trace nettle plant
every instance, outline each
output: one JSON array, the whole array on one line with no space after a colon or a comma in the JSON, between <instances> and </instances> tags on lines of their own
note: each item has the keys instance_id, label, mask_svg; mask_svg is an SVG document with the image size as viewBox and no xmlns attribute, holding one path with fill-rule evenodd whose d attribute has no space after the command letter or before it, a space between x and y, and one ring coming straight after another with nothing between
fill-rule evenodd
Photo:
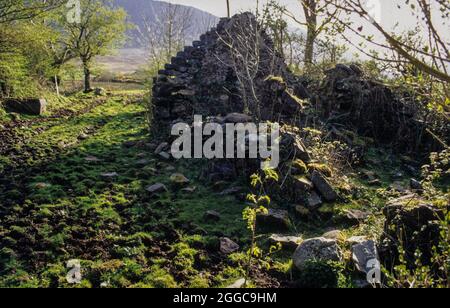
<instances>
[{"instance_id":1,"label":"nettle plant","mask_svg":"<svg viewBox=\"0 0 450 308\"><path fill-rule=\"evenodd\" d=\"M279 182L279 175L273 168L264 168L261 175L256 173L250 177L251 181L250 183L252 188L257 192L257 194L251 193L247 195L247 199L251 204L244 209L243 214L243 218L247 223L247 227L251 234L251 244L250 248L247 252L247 258L248 256L246 267L245 284L246 286L250 276L250 272L254 258L261 260L263 259L264 254L262 250L257 244L257 215L265 215L269 213L267 207L271 204L271 199L267 194L265 186L272 181ZM268 256L278 249L280 248L276 246L271 246Z\"/></svg>"},{"instance_id":2,"label":"nettle plant","mask_svg":"<svg viewBox=\"0 0 450 308\"><path fill-rule=\"evenodd\" d=\"M414 260L415 260L413 269L409 268L403 243L401 243L398 249L399 255L399 264L395 266L393 272L385 271L388 281L388 285L394 287L423 288L450 288L450 206L449 202L450 198L450 193L448 190L448 186L450 171L450 149L447 148L439 153L430 153L430 164L422 166L422 173L423 179L422 183L424 191L423 195L426 199L443 213L440 223L439 243L433 248L431 260L429 265L425 265L421 262L422 254L418 249L415 253Z\"/></svg>"}]
</instances>

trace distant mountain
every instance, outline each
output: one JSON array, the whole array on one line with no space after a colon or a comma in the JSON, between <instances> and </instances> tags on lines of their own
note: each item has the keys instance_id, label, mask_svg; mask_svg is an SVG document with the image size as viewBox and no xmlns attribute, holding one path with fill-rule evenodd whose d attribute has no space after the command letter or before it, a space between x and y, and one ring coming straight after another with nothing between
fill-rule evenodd
<instances>
[{"instance_id":1,"label":"distant mountain","mask_svg":"<svg viewBox=\"0 0 450 308\"><path fill-rule=\"evenodd\" d=\"M196 39L219 21L219 18L202 10L187 6L171 4L166 2L149 0L113 0L113 5L124 8L129 16L129 22L133 23L136 28L128 32L129 40L126 47L137 48L144 47L145 43L145 33L146 25L150 23L156 24L160 23L169 16L175 16L176 23L181 23L183 19L188 19L189 25L186 30L186 37L187 43Z\"/></svg>"}]
</instances>

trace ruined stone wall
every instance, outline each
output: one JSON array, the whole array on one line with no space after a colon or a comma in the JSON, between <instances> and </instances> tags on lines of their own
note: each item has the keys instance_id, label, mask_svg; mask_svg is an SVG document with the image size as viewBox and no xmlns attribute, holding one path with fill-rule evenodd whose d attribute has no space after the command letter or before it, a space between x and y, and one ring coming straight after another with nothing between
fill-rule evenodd
<instances>
[{"instance_id":1,"label":"ruined stone wall","mask_svg":"<svg viewBox=\"0 0 450 308\"><path fill-rule=\"evenodd\" d=\"M174 57L154 79L153 94L154 118L159 121L171 121L178 119L189 120L193 114L199 114L205 116L214 116L225 115L232 112L246 113L258 120L280 119L280 117L292 117L301 110L301 99L309 96L295 76L289 72L283 58L274 51L273 43L269 37L257 24L255 17L249 13L243 13L230 18L221 19L218 25L200 37L200 41L195 41L192 46L187 46ZM261 113L257 113L254 108L246 108L245 99L243 92L251 92L237 77L237 70L244 68L236 61L237 55L232 52L233 48L239 49L238 54L245 57L254 52L251 45L256 41L259 47L258 60L256 64L255 75L252 79ZM242 41L237 42L236 38L243 39L251 38L245 51Z\"/></svg>"}]
</instances>

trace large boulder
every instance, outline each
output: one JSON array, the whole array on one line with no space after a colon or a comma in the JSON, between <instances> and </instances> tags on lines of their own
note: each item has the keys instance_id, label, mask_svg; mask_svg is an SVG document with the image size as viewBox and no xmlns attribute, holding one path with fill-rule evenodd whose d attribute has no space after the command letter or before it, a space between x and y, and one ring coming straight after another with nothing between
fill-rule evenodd
<instances>
[{"instance_id":1,"label":"large boulder","mask_svg":"<svg viewBox=\"0 0 450 308\"><path fill-rule=\"evenodd\" d=\"M321 237L309 239L303 242L299 245L294 253L293 258L293 262L296 267L301 270L303 266L309 262L316 261L340 261L342 256L336 240Z\"/></svg>"},{"instance_id":2,"label":"large boulder","mask_svg":"<svg viewBox=\"0 0 450 308\"><path fill-rule=\"evenodd\" d=\"M364 274L368 274L373 268L374 262L379 265L379 257L378 252L375 241L366 239L361 237L361 238L356 240L356 241L352 246L352 259L357 270Z\"/></svg>"},{"instance_id":3,"label":"large boulder","mask_svg":"<svg viewBox=\"0 0 450 308\"><path fill-rule=\"evenodd\" d=\"M7 99L4 103L5 109L9 112L15 112L24 114L35 115L42 115L46 111L47 101L44 99Z\"/></svg>"}]
</instances>

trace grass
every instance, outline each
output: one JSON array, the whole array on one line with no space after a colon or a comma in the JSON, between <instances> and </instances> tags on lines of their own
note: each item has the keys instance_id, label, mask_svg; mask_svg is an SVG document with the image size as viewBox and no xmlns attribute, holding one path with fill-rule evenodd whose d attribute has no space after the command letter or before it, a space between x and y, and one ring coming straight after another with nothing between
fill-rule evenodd
<instances>
[{"instance_id":1,"label":"grass","mask_svg":"<svg viewBox=\"0 0 450 308\"><path fill-rule=\"evenodd\" d=\"M249 234L241 215L246 203L231 196L221 196L218 189L203 183L200 176L203 161L162 161L152 153L149 139L142 91L121 89L105 97L96 97L92 94L77 94L64 98L51 98L48 112L41 117L24 117L22 125L12 128L14 134L8 153L0 155L1 186L0 193L0 287L220 287L227 286L244 276ZM351 190L342 189L340 203L323 205L319 212L306 219L296 217L291 204L276 204L283 208L289 208L293 218L293 227L288 233L306 238L318 236L331 229L343 230L345 237L369 234L376 238L384 226L381 210L390 194L389 186L392 182L392 173L400 169L401 163L385 152L372 149L367 155L368 164L353 172L346 181ZM282 250L266 255L272 245L266 240L270 234L258 234L258 242L268 259L257 263L259 267L254 269L252 286L274 286L274 279L286 284L291 278L291 253ZM81 259L83 282L78 285L69 285L65 278L68 271L65 264L72 259ZM366 223L357 225L345 223L345 210L357 209L369 212L370 216ZM240 244L240 251L226 257L218 252L219 238L226 236ZM170 178L173 173L181 173L190 180L189 187L197 188L189 193L172 184ZM163 183L169 188L167 192L152 197L144 188L156 183ZM379 187L371 186L368 179L357 174L365 170L375 172L380 181ZM219 222L205 219L205 214L209 209L221 213ZM236 183L226 183L226 188L245 185L246 179L236 179ZM303 169L309 168L327 171L323 165L303 165ZM116 176L105 177L106 172Z\"/></svg>"},{"instance_id":2,"label":"grass","mask_svg":"<svg viewBox=\"0 0 450 308\"><path fill-rule=\"evenodd\" d=\"M240 275L226 266L230 261L217 253L218 237L225 236L245 242L245 226L240 218L243 205L231 197L217 197L217 193L197 182L198 171L181 162L160 162L146 147L148 140L143 104L124 99L124 94L107 98L105 102L90 111L70 118L59 118L33 123L29 127L16 131L26 142L14 146L17 153L35 153L31 155L19 155L11 162L6 155L1 159L9 166L15 166L8 180L10 184L0 190L0 227L0 285L17 287L40 286L68 287L65 278L68 271L64 265L71 259L82 259L83 277L82 286L95 287L171 287L178 286L197 287L218 286ZM169 179L174 171L184 173L198 189L190 194L172 186ZM151 196L144 188L158 182L166 183L171 190L160 196ZM221 224L205 221L204 213L212 207L222 214ZM111 179L103 178L102 173L116 172L118 176ZM94 157L99 161L89 162L85 157ZM79 139L82 133L88 133L87 139ZM125 146L130 141L136 142L134 147ZM141 160L148 160L142 167Z\"/></svg>"}]
</instances>

